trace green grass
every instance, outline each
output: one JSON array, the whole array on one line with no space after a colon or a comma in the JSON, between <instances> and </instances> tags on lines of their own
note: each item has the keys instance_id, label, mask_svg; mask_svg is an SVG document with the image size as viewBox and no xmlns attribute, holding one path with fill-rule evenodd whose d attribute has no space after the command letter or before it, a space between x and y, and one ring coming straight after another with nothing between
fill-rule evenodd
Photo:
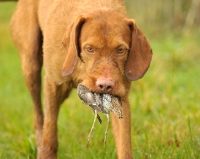
<instances>
[{"instance_id":1,"label":"green grass","mask_svg":"<svg viewBox=\"0 0 200 159\"><path fill-rule=\"evenodd\" d=\"M132 88L129 96L131 105L132 117L132 137L133 153L136 159L145 159L149 158L156 159L196 159L200 158L200 130L199 126L200 122L200 69L199 65L200 59L200 30L195 29L191 34L186 36L178 34L168 34L158 37L151 36L148 38L154 51L153 60L150 69L143 79L132 83ZM9 22L16 3L1 3L0 6L0 159L24 159L35 158L36 151L33 124L33 110L31 100L23 79L21 69L19 56L12 42L9 31ZM69 98L63 105L61 109L58 123L59 133L59 145L58 158L81 159L105 159L116 158L116 153L114 145L114 141L111 128L106 147L103 147L103 141L105 126L105 122L101 125L97 123L92 142L90 147L86 147L87 141L87 136L90 130L93 118L93 112L79 101L74 90ZM102 115L103 121L107 119Z\"/></svg>"}]
</instances>

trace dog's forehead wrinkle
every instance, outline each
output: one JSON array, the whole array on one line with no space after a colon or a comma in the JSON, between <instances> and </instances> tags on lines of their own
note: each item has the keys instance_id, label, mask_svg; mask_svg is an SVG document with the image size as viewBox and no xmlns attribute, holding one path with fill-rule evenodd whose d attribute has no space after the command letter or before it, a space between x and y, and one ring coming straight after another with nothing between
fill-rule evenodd
<instances>
[{"instance_id":1,"label":"dog's forehead wrinkle","mask_svg":"<svg viewBox=\"0 0 200 159\"><path fill-rule=\"evenodd\" d=\"M80 36L82 44L84 43L85 46L85 42L86 43L90 45L94 46L98 48L111 47L117 47L120 45L125 45L129 46L127 47L128 49L130 44L130 40L127 36L127 33L128 35L130 31L127 26L127 29L125 25L121 26L117 20L112 20L109 18L108 20L108 17L102 17L97 19L92 18L87 22L83 26L81 32L81 36Z\"/></svg>"},{"instance_id":2,"label":"dog's forehead wrinkle","mask_svg":"<svg viewBox=\"0 0 200 159\"><path fill-rule=\"evenodd\" d=\"M100 35L96 36L93 36L87 37L86 42L85 40L82 44L83 49L86 45L90 45L95 48L93 49L98 49L101 51L99 52L103 52L110 53L108 52L114 49L118 49L116 48L123 47L125 49L129 49L130 47L129 48L129 43L127 42L121 37L117 35L114 36L114 37L110 35L106 36Z\"/></svg>"},{"instance_id":3,"label":"dog's forehead wrinkle","mask_svg":"<svg viewBox=\"0 0 200 159\"><path fill-rule=\"evenodd\" d=\"M91 45L100 49L105 47L116 48L120 46L120 45L124 45L126 49L129 49L130 41L130 37L124 36L127 35L127 31L124 29L119 30L121 29L110 28L106 25L100 24L98 27L92 28L93 27L89 25L84 27L81 36L82 45L86 45L87 44ZM84 30L90 30L90 32L86 31Z\"/></svg>"}]
</instances>

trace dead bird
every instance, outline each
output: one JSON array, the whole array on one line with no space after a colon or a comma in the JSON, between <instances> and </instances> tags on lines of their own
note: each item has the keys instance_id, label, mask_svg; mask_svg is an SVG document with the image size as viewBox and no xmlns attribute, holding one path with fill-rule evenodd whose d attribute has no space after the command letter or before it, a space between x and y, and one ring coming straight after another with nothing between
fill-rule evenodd
<instances>
[{"instance_id":1,"label":"dead bird","mask_svg":"<svg viewBox=\"0 0 200 159\"><path fill-rule=\"evenodd\" d=\"M104 146L106 143L107 137L109 124L110 122L110 112L112 112L118 115L119 119L122 119L122 109L121 111L122 104L119 98L110 94L101 94L94 92L89 91L86 87L80 84L79 84L77 88L78 96L83 102L84 103L92 108L95 114L94 120L92 126L92 127L88 136L88 143L89 143L91 136L93 132L96 119L98 119L101 124L102 121L99 115L98 114L99 111L107 116L107 123L104 140Z\"/></svg>"}]
</instances>

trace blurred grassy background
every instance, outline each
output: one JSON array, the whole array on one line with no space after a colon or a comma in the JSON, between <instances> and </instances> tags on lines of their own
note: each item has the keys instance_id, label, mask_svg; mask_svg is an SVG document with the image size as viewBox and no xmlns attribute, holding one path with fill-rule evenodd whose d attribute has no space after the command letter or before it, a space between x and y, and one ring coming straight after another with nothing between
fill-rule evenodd
<instances>
[{"instance_id":1,"label":"blurred grassy background","mask_svg":"<svg viewBox=\"0 0 200 159\"><path fill-rule=\"evenodd\" d=\"M200 158L200 90L200 31L199 27L200 21L200 5L198 0L171 0L167 1L129 0L125 0L130 17L134 18L141 29L145 34L150 42L154 53L151 67L143 79L133 82L129 98L130 98L132 117L132 135L133 153L136 159L144 158L163 159L173 158L182 159L195 159ZM0 5L0 159L11 159L35 158L36 151L33 124L33 110L31 100L23 79L21 69L19 56L12 42L9 31L9 22L15 7L16 3L10 2L1 2ZM58 158L83 159L95 158L104 159L116 158L113 136L112 137L111 128L106 147L103 147L103 141L105 126L105 117L101 115L103 119L103 125L96 123L96 127L90 148L86 146L87 138L93 119L93 112L79 101L74 90L69 99L63 104L61 109L58 123L59 131L59 147Z\"/></svg>"}]
</instances>

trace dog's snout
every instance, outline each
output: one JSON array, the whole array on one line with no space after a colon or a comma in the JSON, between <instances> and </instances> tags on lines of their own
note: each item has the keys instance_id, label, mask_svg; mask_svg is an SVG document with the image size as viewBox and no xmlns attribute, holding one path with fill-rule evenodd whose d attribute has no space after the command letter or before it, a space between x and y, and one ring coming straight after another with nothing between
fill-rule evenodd
<instances>
[{"instance_id":1,"label":"dog's snout","mask_svg":"<svg viewBox=\"0 0 200 159\"><path fill-rule=\"evenodd\" d=\"M109 78L101 77L97 79L96 84L98 90L103 93L108 93L112 91L114 87L115 83L114 83L113 79Z\"/></svg>"}]
</instances>

